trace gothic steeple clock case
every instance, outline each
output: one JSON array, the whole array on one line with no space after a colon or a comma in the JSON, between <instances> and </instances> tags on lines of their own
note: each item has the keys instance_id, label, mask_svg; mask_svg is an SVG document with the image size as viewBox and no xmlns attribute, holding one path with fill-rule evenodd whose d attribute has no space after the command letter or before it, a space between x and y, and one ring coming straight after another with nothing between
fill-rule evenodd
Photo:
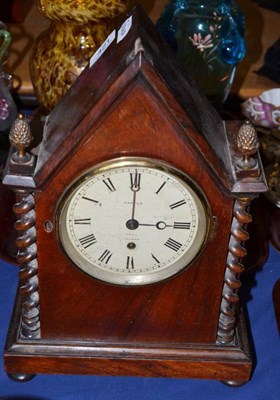
<instances>
[{"instance_id":1,"label":"gothic steeple clock case","mask_svg":"<svg viewBox=\"0 0 280 400\"><path fill-rule=\"evenodd\" d=\"M17 200L15 205L18 254L20 266L19 287L4 354L6 371L13 379L26 380L39 373L88 374L203 378L220 380L233 384L242 384L250 378L252 363L249 350L246 325L239 302L240 274L243 270L242 258L246 253L243 243L249 238L245 228L251 219L248 209L251 200L266 189L257 149L258 145L254 130L250 125L237 122L225 123L218 115L181 67L141 9L137 7L125 17L120 27L112 33L68 92L47 118L38 156L32 156L23 149L29 144L29 128L22 115L15 123L10 135L14 146L9 157L3 182L16 192Z\"/></svg>"}]
</instances>

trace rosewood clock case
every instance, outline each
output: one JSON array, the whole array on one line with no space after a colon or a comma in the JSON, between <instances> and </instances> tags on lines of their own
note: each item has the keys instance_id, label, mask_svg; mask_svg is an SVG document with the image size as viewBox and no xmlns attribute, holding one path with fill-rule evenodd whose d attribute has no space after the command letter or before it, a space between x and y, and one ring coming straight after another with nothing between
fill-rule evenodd
<instances>
[{"instance_id":1,"label":"rosewood clock case","mask_svg":"<svg viewBox=\"0 0 280 400\"><path fill-rule=\"evenodd\" d=\"M137 7L123 19L125 23L130 17L131 25L124 39L119 42L115 39L94 64L83 72L60 103L47 118L38 156L33 163L26 165L14 162L11 154L3 182L17 192L17 203L14 208L18 217L16 228L23 239L18 241L21 268L18 293L5 352L5 367L9 375L16 377L24 375L28 378L37 373L63 373L186 377L216 379L238 384L244 383L250 378L252 366L246 326L239 303L240 274L243 270L242 258L246 253L243 244L248 238L245 228L251 219L247 209L251 200L266 189L260 161L257 154L254 168L242 168L243 155L235 140L242 123L234 122L224 123L179 64L142 11ZM58 203L64 192L78 176L99 163L130 157L162 160L189 176L199 187L208 203L210 211L209 233L205 245L190 267L165 281L142 286L128 287L105 283L88 276L71 263L62 250L58 235Z\"/></svg>"}]
</instances>

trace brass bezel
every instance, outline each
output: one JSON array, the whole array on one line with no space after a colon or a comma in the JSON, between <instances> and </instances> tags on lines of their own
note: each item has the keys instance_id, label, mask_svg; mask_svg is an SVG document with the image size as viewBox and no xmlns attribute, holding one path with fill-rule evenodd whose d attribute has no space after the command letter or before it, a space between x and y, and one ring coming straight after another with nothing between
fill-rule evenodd
<instances>
[{"instance_id":1,"label":"brass bezel","mask_svg":"<svg viewBox=\"0 0 280 400\"><path fill-rule=\"evenodd\" d=\"M211 215L210 206L204 194L197 184L188 175L166 162L161 160L142 157L121 157L103 162L87 170L76 179L73 183L68 186L58 201L58 205L55 213L56 223L56 235L61 248L69 260L81 271L94 278L107 283L119 285L131 286L148 284L160 282L178 274L190 266L202 251L208 239L211 223ZM195 254L187 264L179 268L175 268L173 272L171 266L164 270L164 273L146 272L146 275L118 274L110 271L108 276L108 271L104 271L94 274L89 272L76 262L65 247L65 241L62 237L65 233L62 226L62 219L71 200L78 188L93 177L115 168L125 168L128 167L150 168L162 171L174 177L190 190L192 195L198 200L199 206L203 212L203 217L205 220L205 228L203 234L203 239ZM169 269L169 273L165 272ZM113 275L119 275L116 277Z\"/></svg>"}]
</instances>

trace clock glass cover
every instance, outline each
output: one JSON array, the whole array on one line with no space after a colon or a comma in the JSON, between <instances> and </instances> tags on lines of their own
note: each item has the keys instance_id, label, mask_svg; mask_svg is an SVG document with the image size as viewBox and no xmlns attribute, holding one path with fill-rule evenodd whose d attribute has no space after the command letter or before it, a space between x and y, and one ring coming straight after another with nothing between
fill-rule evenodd
<instances>
[{"instance_id":1,"label":"clock glass cover","mask_svg":"<svg viewBox=\"0 0 280 400\"><path fill-rule=\"evenodd\" d=\"M61 244L67 255L76 266L91 276L106 282L123 285L141 285L160 281L176 274L191 263L201 250L206 239L208 230L208 209L206 200L192 180L168 164L161 161L141 158L122 158L101 164L87 172L79 178L67 189L59 203L57 215L59 228L58 233Z\"/></svg>"}]
</instances>

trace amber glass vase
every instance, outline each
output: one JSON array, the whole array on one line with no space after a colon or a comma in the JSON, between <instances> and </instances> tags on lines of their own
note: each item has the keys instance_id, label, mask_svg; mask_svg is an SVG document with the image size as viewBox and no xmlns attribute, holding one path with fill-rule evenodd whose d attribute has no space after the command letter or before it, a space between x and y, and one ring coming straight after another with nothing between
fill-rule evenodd
<instances>
[{"instance_id":1,"label":"amber glass vase","mask_svg":"<svg viewBox=\"0 0 280 400\"><path fill-rule=\"evenodd\" d=\"M89 59L95 51L103 42L112 30L116 17L125 12L130 8L133 2L133 0L37 0L37 4L39 9L51 22L50 28L39 36L34 45L30 60L30 73L33 86L40 105L44 113L48 114L66 92L77 77L88 63Z\"/></svg>"}]
</instances>

